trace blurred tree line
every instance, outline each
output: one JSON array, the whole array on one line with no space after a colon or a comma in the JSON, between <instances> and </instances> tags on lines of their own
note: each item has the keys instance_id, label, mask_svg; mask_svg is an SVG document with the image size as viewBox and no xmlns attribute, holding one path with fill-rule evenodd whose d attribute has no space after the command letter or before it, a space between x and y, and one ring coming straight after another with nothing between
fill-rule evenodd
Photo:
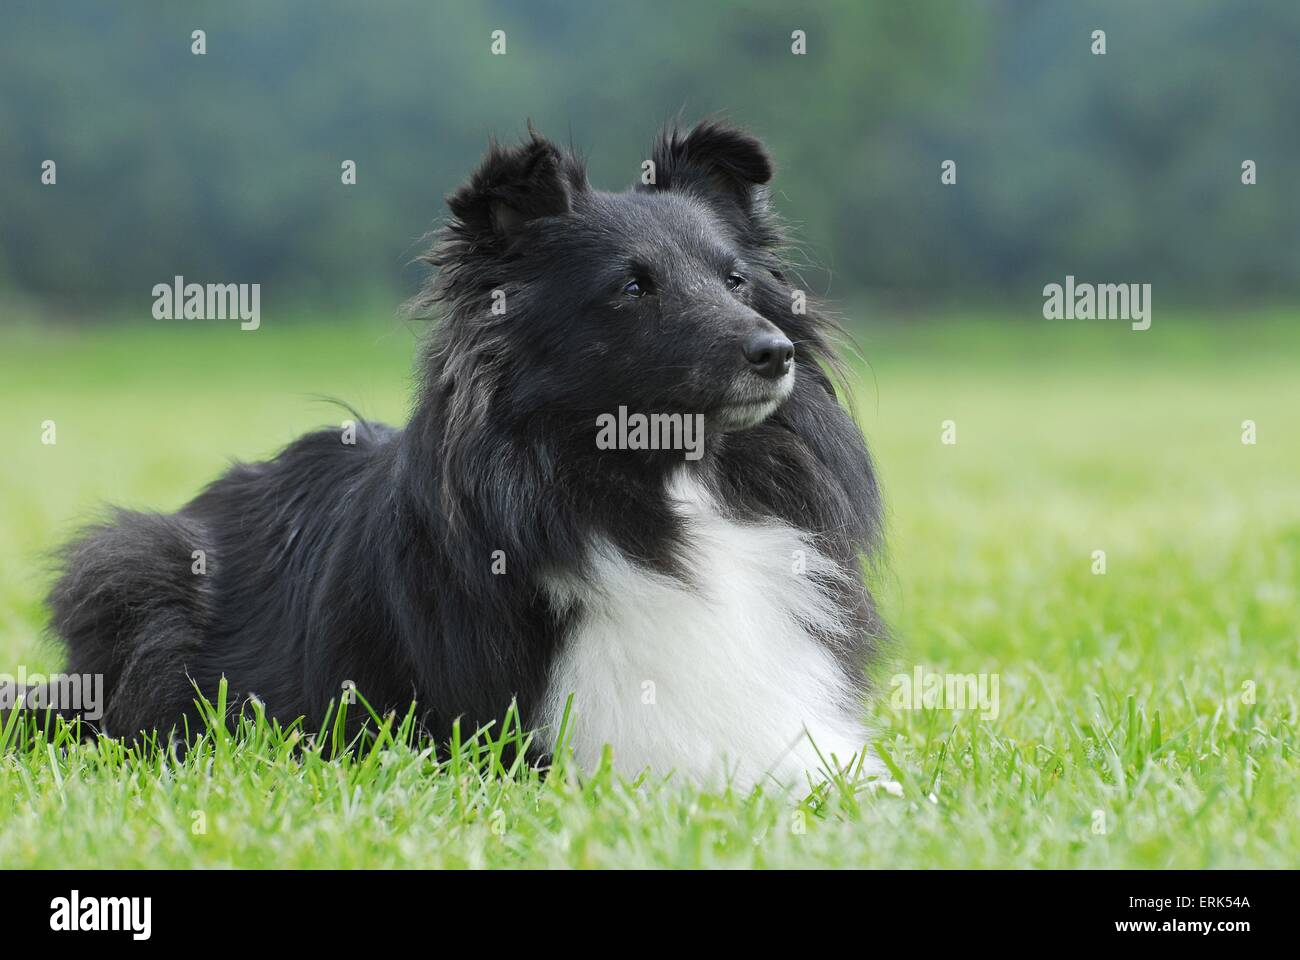
<instances>
[{"instance_id":1,"label":"blurred tree line","mask_svg":"<svg viewBox=\"0 0 1300 960\"><path fill-rule=\"evenodd\" d=\"M592 183L616 190L635 179L654 130L668 119L720 112L766 138L778 162L775 204L791 221L816 287L840 297L870 295L926 302L1039 298L1042 286L1072 273L1082 279L1153 283L1162 302L1277 301L1300 293L1300 4L1293 0L1112 0L1072 3L1025 0L887 0L615 3L290 0L170 4L92 0L8 0L0 33L0 287L7 301L30 298L95 318L121 307L145 315L151 286L179 274L201 282L260 282L267 301L331 304L405 295L420 278L411 261L444 210L440 199L468 174L490 135L517 137L530 117L542 132L589 155ZM1244 160L1257 163L1258 184L1240 182ZM506 33L505 56L490 53L493 30ZM57 184L40 183L45 160L56 161ZM356 161L356 185L340 183L345 160ZM944 160L956 161L956 184L939 180ZM190 52L195 29L206 32L206 54ZM806 33L807 54L791 53L794 30ZM1096 29L1106 31L1106 55L1091 52Z\"/></svg>"}]
</instances>

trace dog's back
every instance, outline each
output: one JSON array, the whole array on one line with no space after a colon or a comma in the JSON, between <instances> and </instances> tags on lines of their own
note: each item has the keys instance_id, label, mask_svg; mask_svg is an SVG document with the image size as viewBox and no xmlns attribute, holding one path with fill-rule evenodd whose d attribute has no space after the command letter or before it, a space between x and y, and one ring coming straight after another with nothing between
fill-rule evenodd
<instances>
[{"instance_id":1,"label":"dog's back","mask_svg":"<svg viewBox=\"0 0 1300 960\"><path fill-rule=\"evenodd\" d=\"M323 608L320 592L353 584L364 572L331 570L329 558L338 555L349 528L363 530L382 457L390 455L396 431L381 425L359 423L354 442L344 443L341 431L327 430L302 436L271 461L237 465L174 515L115 510L110 520L87 530L64 550L64 571L51 590L52 627L68 648L68 672L104 677L105 712L99 726L108 732L129 735L144 730L166 730L184 721L201 730L194 704L198 691L209 697L223 675L235 690L262 697L276 716L289 720L322 706L303 696L309 688L296 664L305 652L304 637Z\"/></svg>"}]
</instances>

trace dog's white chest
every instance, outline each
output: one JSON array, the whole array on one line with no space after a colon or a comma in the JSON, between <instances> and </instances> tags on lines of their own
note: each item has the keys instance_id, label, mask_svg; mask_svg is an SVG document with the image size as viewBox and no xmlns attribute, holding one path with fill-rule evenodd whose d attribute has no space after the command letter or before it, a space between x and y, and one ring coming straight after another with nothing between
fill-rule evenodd
<instances>
[{"instance_id":1,"label":"dog's white chest","mask_svg":"<svg viewBox=\"0 0 1300 960\"><path fill-rule=\"evenodd\" d=\"M677 772L697 781L718 782L729 774L742 787L771 778L786 784L802 782L804 772L826 767L833 753L842 767L863 749L867 738L862 707L836 659L811 633L836 634L842 631L841 611L821 585L836 569L794 529L778 523L744 524L723 517L700 486L679 480L670 491L691 535L685 554L692 585L647 571L605 544L595 547L592 581L552 581L550 591L559 605L578 604L583 613L554 662L544 709L546 725L553 731L572 693L571 742L577 761L589 769L598 762L605 743L612 747L615 767L625 774Z\"/></svg>"}]
</instances>

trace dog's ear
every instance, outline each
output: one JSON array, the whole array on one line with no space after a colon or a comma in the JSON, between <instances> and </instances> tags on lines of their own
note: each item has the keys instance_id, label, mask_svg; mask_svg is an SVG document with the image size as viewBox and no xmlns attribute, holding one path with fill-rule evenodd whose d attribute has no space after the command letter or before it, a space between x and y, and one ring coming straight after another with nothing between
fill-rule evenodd
<instances>
[{"instance_id":1,"label":"dog's ear","mask_svg":"<svg viewBox=\"0 0 1300 960\"><path fill-rule=\"evenodd\" d=\"M477 244L510 244L530 222L540 218L562 215L572 209L574 194L586 188L586 178L581 162L535 132L529 125L529 138L519 145L504 147L493 141L478 168L467 182L447 198L447 203L455 219L451 227Z\"/></svg>"},{"instance_id":2,"label":"dog's ear","mask_svg":"<svg viewBox=\"0 0 1300 960\"><path fill-rule=\"evenodd\" d=\"M641 186L642 190L676 190L690 192L706 197L720 197L733 202L744 212L752 216L766 212L766 185L772 179L773 167L769 156L761 141L743 131L716 120L705 120L684 134L675 128L664 129L655 143L651 157L654 163L654 183Z\"/></svg>"}]
</instances>

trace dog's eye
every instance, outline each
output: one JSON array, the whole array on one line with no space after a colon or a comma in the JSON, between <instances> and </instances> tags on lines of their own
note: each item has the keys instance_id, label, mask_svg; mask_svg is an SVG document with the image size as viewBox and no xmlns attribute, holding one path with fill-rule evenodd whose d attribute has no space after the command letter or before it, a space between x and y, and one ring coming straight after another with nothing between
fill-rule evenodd
<instances>
[{"instance_id":1,"label":"dog's eye","mask_svg":"<svg viewBox=\"0 0 1300 960\"><path fill-rule=\"evenodd\" d=\"M730 273L725 281L727 289L733 291L744 285L746 281L744 277L737 273Z\"/></svg>"},{"instance_id":2,"label":"dog's eye","mask_svg":"<svg viewBox=\"0 0 1300 960\"><path fill-rule=\"evenodd\" d=\"M623 294L628 297L634 299L638 299L644 296L646 291L642 283L636 279L632 279L627 282L623 289Z\"/></svg>"}]
</instances>

